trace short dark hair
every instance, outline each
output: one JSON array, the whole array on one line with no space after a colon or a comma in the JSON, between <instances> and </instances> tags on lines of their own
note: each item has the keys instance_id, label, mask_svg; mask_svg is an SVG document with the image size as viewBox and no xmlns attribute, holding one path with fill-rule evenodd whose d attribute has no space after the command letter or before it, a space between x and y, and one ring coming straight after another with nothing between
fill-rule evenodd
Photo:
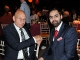
<instances>
[{"instance_id":1,"label":"short dark hair","mask_svg":"<svg viewBox=\"0 0 80 60\"><path fill-rule=\"evenodd\" d=\"M49 13L54 10L57 10L58 11L60 15L62 15L62 11L58 8L56 7L57 8L52 8L50 11L49 9Z\"/></svg>"}]
</instances>

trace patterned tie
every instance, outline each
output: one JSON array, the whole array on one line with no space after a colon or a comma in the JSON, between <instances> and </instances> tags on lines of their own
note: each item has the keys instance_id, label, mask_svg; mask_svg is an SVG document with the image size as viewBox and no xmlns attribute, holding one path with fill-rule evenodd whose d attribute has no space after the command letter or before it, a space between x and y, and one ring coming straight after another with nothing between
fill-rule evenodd
<instances>
[{"instance_id":1,"label":"patterned tie","mask_svg":"<svg viewBox=\"0 0 80 60\"><path fill-rule=\"evenodd\" d=\"M58 30L55 30L54 34L54 38L56 38L58 34Z\"/></svg>"},{"instance_id":2,"label":"patterned tie","mask_svg":"<svg viewBox=\"0 0 80 60\"><path fill-rule=\"evenodd\" d=\"M28 55L27 48L23 49L24 60L28 60ZM25 36L23 31L21 27L20 29L21 33L22 41L25 41Z\"/></svg>"}]
</instances>

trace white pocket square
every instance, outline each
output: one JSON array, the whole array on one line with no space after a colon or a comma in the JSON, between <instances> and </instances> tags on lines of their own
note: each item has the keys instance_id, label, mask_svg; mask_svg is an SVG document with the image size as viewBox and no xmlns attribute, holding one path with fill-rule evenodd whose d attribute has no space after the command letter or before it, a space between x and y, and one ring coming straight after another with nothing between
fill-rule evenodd
<instances>
[{"instance_id":1,"label":"white pocket square","mask_svg":"<svg viewBox=\"0 0 80 60\"><path fill-rule=\"evenodd\" d=\"M58 41L60 41L64 38L61 37L60 36L57 40Z\"/></svg>"}]
</instances>

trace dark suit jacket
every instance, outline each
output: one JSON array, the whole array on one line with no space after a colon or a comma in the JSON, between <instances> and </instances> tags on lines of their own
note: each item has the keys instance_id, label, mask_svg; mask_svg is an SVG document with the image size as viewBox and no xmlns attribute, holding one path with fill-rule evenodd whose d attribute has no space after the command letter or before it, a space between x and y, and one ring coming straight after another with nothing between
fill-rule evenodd
<instances>
[{"instance_id":1,"label":"dark suit jacket","mask_svg":"<svg viewBox=\"0 0 80 60\"><path fill-rule=\"evenodd\" d=\"M17 60L18 52L20 50L25 48L30 47L30 51L29 49L30 54L29 58L32 58L29 60L33 60L33 55L34 57L33 52L34 54L34 48L35 46L34 45L35 43L31 35L30 34L29 30L25 27L24 28L28 34L30 38L28 40L24 40L26 41L20 43L20 39L18 33L15 28L13 24L7 26L2 30L3 34L3 35L5 39L4 38L5 42L5 55L3 59L4 60Z\"/></svg>"},{"instance_id":2,"label":"dark suit jacket","mask_svg":"<svg viewBox=\"0 0 80 60\"><path fill-rule=\"evenodd\" d=\"M52 29L50 36L50 46L49 47L45 52L42 57L45 59L43 60L78 60L78 57L76 49L77 43L77 33L75 29L63 23L58 34L58 36L54 39L54 43L53 41L53 37L54 29ZM62 37L62 40L58 41L57 39L59 38Z\"/></svg>"}]
</instances>

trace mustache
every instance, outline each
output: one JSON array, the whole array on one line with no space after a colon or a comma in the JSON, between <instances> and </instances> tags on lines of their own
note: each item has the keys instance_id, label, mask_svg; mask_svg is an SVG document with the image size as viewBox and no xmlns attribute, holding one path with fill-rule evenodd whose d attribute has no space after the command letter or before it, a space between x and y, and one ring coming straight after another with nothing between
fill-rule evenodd
<instances>
[{"instance_id":1,"label":"mustache","mask_svg":"<svg viewBox=\"0 0 80 60\"><path fill-rule=\"evenodd\" d=\"M55 20L53 22L52 20L52 24L54 22L58 22Z\"/></svg>"}]
</instances>

